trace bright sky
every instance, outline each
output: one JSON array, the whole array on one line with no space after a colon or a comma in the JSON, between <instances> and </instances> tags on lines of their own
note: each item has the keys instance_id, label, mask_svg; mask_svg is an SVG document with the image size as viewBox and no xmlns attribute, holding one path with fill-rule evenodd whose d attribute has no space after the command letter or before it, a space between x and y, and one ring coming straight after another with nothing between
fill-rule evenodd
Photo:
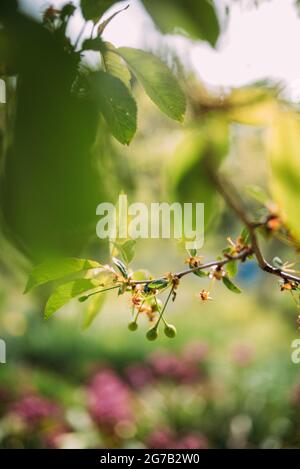
<instances>
[{"instance_id":1,"label":"bright sky","mask_svg":"<svg viewBox=\"0 0 300 469\"><path fill-rule=\"evenodd\" d=\"M265 0L258 8L246 6L248 1L244 0L241 5L233 1L228 25L226 30L219 42L217 50L213 50L208 44L192 42L186 39L175 37L168 37L163 39L163 43L173 45L181 53L185 61L194 67L202 79L211 85L218 86L237 86L258 80L267 78L283 81L288 87L288 96L295 101L300 101L300 61L299 57L300 35L300 18L294 5L294 0ZM156 47L161 47L161 39L155 30L151 21L137 0L129 0L130 8L115 18L106 29L104 38L118 46L144 47L152 49ZM22 0L23 4L39 15L49 3L57 6L67 2L60 0ZM79 14L72 20L70 35L75 37L82 25L82 19ZM216 0L216 4L222 9L229 0Z\"/></svg>"}]
</instances>

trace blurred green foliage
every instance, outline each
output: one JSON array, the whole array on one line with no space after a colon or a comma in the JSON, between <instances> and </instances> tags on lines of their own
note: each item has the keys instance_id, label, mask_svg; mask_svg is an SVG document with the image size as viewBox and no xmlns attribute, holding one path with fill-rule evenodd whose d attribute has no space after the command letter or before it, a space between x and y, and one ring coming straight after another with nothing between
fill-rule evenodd
<instances>
[{"instance_id":1,"label":"blurred green foliage","mask_svg":"<svg viewBox=\"0 0 300 469\"><path fill-rule=\"evenodd\" d=\"M158 0L142 0L146 8L149 12L160 29L165 33L170 33L175 32L186 33L194 38L207 40L213 46L215 46L220 33L220 26L213 2L206 0L184 0L166 1L162 2Z\"/></svg>"},{"instance_id":2,"label":"blurred green foliage","mask_svg":"<svg viewBox=\"0 0 300 469\"><path fill-rule=\"evenodd\" d=\"M98 117L95 103L83 98L76 97L71 89L79 62L79 55L65 52L59 36L53 36L40 25L20 14L16 13L3 18L9 48L7 54L13 57L13 69L18 75L14 128L7 152L1 186L1 203L5 226L12 237L25 252L35 259L41 259L48 255L77 252L84 246L94 230L95 222L95 207L98 201L106 197L99 172L94 162L91 148L96 136Z\"/></svg>"}]
</instances>

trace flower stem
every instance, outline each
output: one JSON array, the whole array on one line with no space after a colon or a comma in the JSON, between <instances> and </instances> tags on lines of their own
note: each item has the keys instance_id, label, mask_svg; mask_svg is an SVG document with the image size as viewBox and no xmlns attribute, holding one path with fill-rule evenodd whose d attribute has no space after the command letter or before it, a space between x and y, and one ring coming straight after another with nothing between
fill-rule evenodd
<instances>
[{"instance_id":1,"label":"flower stem","mask_svg":"<svg viewBox=\"0 0 300 469\"><path fill-rule=\"evenodd\" d=\"M93 292L87 295L86 294L86 298L88 298L94 295L107 291L112 290L120 287L118 286L120 285L118 285L104 289Z\"/></svg>"},{"instance_id":2,"label":"flower stem","mask_svg":"<svg viewBox=\"0 0 300 469\"><path fill-rule=\"evenodd\" d=\"M174 288L172 287L170 290L170 291L162 309L159 316L158 320L155 325L154 328L157 329L160 322L162 320L166 323L163 317L164 312L168 303L173 292Z\"/></svg>"}]
</instances>

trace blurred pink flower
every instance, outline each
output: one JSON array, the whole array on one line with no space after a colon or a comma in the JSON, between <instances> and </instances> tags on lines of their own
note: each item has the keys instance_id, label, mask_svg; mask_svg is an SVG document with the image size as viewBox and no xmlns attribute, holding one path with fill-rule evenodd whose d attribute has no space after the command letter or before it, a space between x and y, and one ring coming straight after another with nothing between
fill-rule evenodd
<instances>
[{"instance_id":1,"label":"blurred pink flower","mask_svg":"<svg viewBox=\"0 0 300 469\"><path fill-rule=\"evenodd\" d=\"M19 417L26 423L30 425L39 423L45 419L52 417L57 417L59 414L59 408L56 404L44 397L36 395L29 395L24 397L20 400L15 403L11 407L11 411Z\"/></svg>"},{"instance_id":2,"label":"blurred pink flower","mask_svg":"<svg viewBox=\"0 0 300 469\"><path fill-rule=\"evenodd\" d=\"M151 369L148 365L141 363L135 363L137 364L133 364L126 368L126 376L129 382L133 388L140 388L145 386L153 381L153 373Z\"/></svg>"},{"instance_id":3,"label":"blurred pink flower","mask_svg":"<svg viewBox=\"0 0 300 469\"><path fill-rule=\"evenodd\" d=\"M157 352L150 357L149 362L153 370L155 375L160 378L164 378L173 380L177 381L181 383L190 383L199 380L199 370L196 364L187 361L182 358L170 353L166 352Z\"/></svg>"},{"instance_id":4,"label":"blurred pink flower","mask_svg":"<svg viewBox=\"0 0 300 469\"><path fill-rule=\"evenodd\" d=\"M173 448L175 436L174 432L171 429L167 428L159 428L161 429L154 430L150 435L148 439L147 447L153 449L169 449Z\"/></svg>"},{"instance_id":5,"label":"blurred pink flower","mask_svg":"<svg viewBox=\"0 0 300 469\"><path fill-rule=\"evenodd\" d=\"M158 429L151 433L148 440L148 448L155 449L204 449L208 448L208 444L207 439L203 435L195 434L187 434L189 435L179 437L175 432L167 427Z\"/></svg>"},{"instance_id":6,"label":"blurred pink flower","mask_svg":"<svg viewBox=\"0 0 300 469\"><path fill-rule=\"evenodd\" d=\"M201 435L191 434L182 438L176 445L177 449L206 449L208 448L208 444L207 439L203 436Z\"/></svg>"},{"instance_id":7,"label":"blurred pink flower","mask_svg":"<svg viewBox=\"0 0 300 469\"><path fill-rule=\"evenodd\" d=\"M88 405L90 413L95 422L111 429L119 422L123 420L131 421L134 420L132 406L131 397L129 389L126 385L117 375L113 370L107 369L103 369L95 375L87 389L88 399Z\"/></svg>"}]
</instances>

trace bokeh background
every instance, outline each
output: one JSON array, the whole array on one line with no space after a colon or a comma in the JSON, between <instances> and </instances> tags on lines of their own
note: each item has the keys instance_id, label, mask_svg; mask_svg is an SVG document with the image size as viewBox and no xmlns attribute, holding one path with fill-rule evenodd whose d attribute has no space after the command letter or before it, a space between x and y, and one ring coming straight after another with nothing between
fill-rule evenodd
<instances>
[{"instance_id":1,"label":"bokeh background","mask_svg":"<svg viewBox=\"0 0 300 469\"><path fill-rule=\"evenodd\" d=\"M17 58L23 80L7 78L7 103L0 105L2 175L1 190L0 337L6 341L7 364L0 364L0 448L265 448L300 447L300 366L291 362L292 341L298 338L295 305L278 287L278 281L262 273L253 261L241 266L236 281L244 293L237 295L216 284L212 292L213 301L201 305L196 293L207 286L207 280L191 276L184 278L177 300L167 311L167 318L176 325L178 336L172 341L162 335L153 343L146 340L147 320L143 318L135 334L126 329L131 316L128 298L109 294L99 315L88 330L82 330L83 305L74 300L46 322L43 318L43 306L51 288L46 287L29 295L22 295L27 275L34 263L56 254L89 256L101 261L108 261L108 246L95 237L95 206L103 200L114 201L123 190L135 201L151 202L165 200L173 163L190 148L191 131L161 115L137 85L134 90L139 104L138 132L130 147L123 147L110 137L102 122L98 124L93 103L79 102L69 95L69 75L73 65L59 56L59 50L52 56L52 44L36 30L41 42L28 41L28 55ZM176 53L191 67L202 92L223 96L231 86L241 86L263 78L280 84L281 94L296 107L299 99L297 84L300 74L295 55L300 23L295 2L273 0L264 2L232 2L229 19L225 13L227 2L215 2L223 30L215 49L206 43L193 41L181 36L161 36L140 3L135 2L108 27L105 38L117 45L141 47L171 56ZM222 169L231 176L241 194L247 184L265 185L267 168L261 129L232 123L226 145L228 156ZM143 240L138 243L132 269L145 268L155 275L184 268L185 253L175 240ZM226 236L237 237L243 227L221 203L215 202L209 213L211 221L201 253L207 261L215 258L227 244ZM268 258L279 256L286 261L295 255L277 243L265 241L263 248ZM47 4L34 0L21 2L22 9L37 22ZM81 27L82 18L77 13L70 26L69 36L74 39ZM97 53L85 56L87 67L97 67ZM20 23L19 34L34 30L36 23ZM273 52L280 35L282 47ZM255 202L249 202L251 208L262 210ZM249 25L258 26L254 35ZM16 122L13 134L11 122Z\"/></svg>"}]
</instances>

